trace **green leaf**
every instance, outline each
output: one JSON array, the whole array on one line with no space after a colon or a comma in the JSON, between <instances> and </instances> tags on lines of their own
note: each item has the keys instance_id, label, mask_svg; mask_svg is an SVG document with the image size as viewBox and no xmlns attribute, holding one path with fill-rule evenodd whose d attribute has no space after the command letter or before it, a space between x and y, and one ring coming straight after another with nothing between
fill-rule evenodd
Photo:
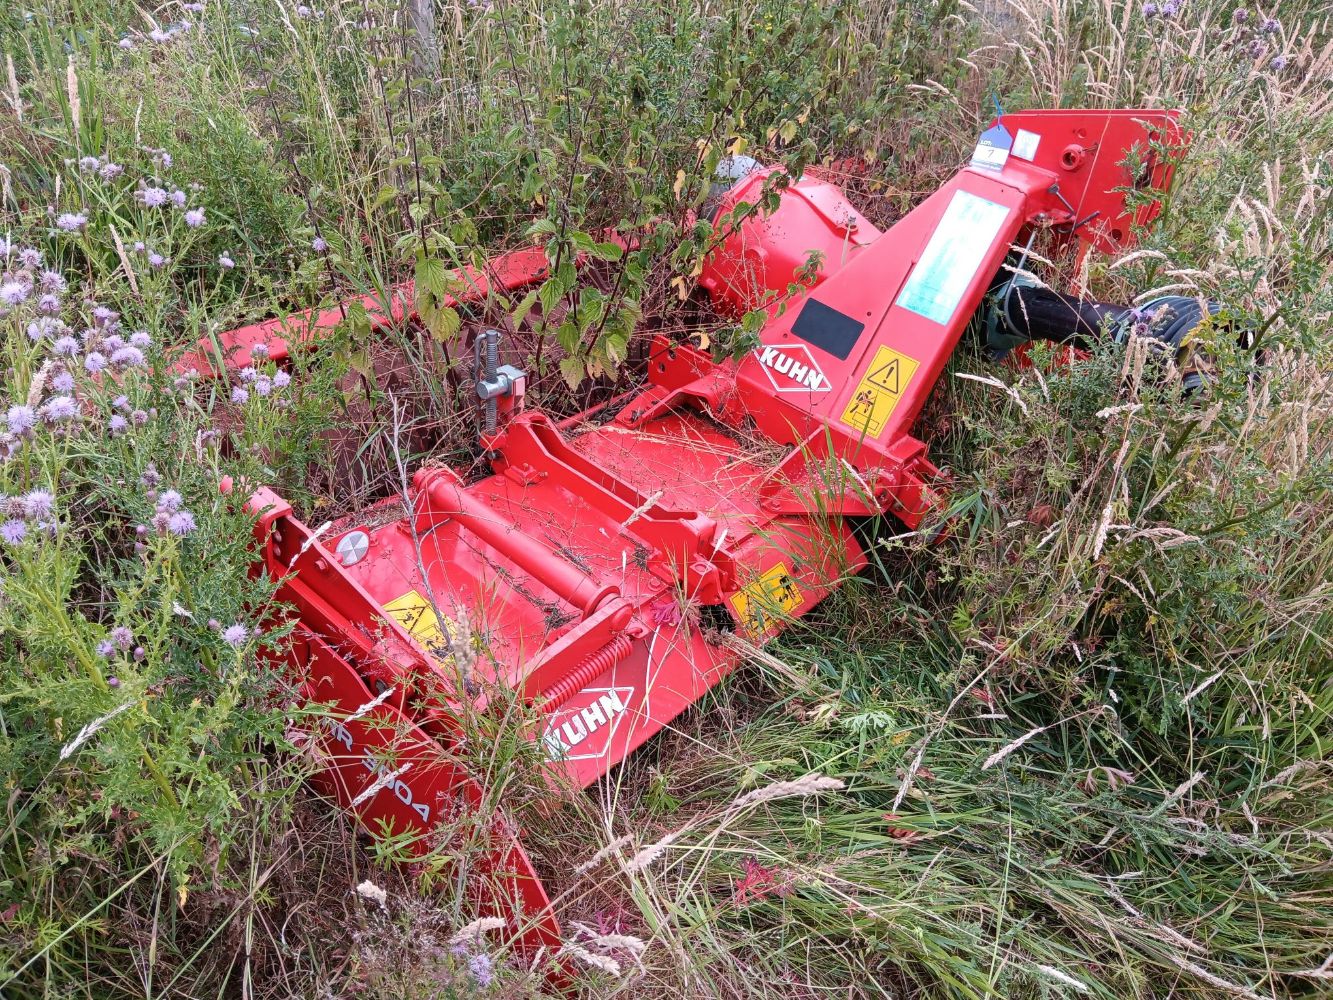
<instances>
[{"instance_id":1,"label":"green leaf","mask_svg":"<svg viewBox=\"0 0 1333 1000\"><path fill-rule=\"evenodd\" d=\"M442 343L452 341L457 335L461 327L461 318L457 310L451 307L446 306L430 310L428 314L424 313L420 314L423 323L434 339Z\"/></svg>"},{"instance_id":2,"label":"green leaf","mask_svg":"<svg viewBox=\"0 0 1333 1000\"><path fill-rule=\"evenodd\" d=\"M577 389L583 380L586 372L585 363L578 357L566 357L560 361L559 367L562 375L571 389Z\"/></svg>"},{"instance_id":3,"label":"green leaf","mask_svg":"<svg viewBox=\"0 0 1333 1000\"><path fill-rule=\"evenodd\" d=\"M520 301L511 314L511 325L515 330L522 324L536 302L538 295L538 289L533 289Z\"/></svg>"}]
</instances>

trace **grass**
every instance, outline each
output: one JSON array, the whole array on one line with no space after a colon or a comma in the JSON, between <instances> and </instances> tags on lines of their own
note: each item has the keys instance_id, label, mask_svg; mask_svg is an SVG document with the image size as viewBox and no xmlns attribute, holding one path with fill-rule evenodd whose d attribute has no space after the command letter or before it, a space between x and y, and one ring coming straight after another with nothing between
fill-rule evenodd
<instances>
[{"instance_id":1,"label":"grass","mask_svg":"<svg viewBox=\"0 0 1333 1000\"><path fill-rule=\"evenodd\" d=\"M875 223L890 223L957 169L994 106L1179 106L1194 143L1161 219L1129 256L1090 259L1082 278L1095 298L1144 301L1167 290L1219 300L1226 313L1200 334L1210 387L1188 398L1171 363L1109 344L1080 363L1015 370L962 347L918 429L949 476L954 531L935 545L886 523L863 526L872 566L767 648L744 648L749 666L588 794L559 800L529 779L530 758L509 727L478 719L488 785L516 809L580 951L572 989L584 996L1287 998L1325 995L1333 978L1333 654L1330 349L1333 290L1333 37L1322 5L907 1L439 2L430 46L389 0L142 5L79 0L7 6L0 14L0 233L37 251L73 336L147 334L113 380L61 369L26 331L34 300L4 315L3 482L11 536L0 552L0 771L0 990L8 997L533 996L546 985L467 927L473 915L448 883L413 881L302 786L308 763L288 726L294 695L260 654L284 638L256 627L269 590L247 576L249 519L215 489L221 476L277 486L315 523L397 487L398 467L466 453L464 316L432 313L429 327L373 339L355 314L271 394L173 378L165 357L206 333L432 274L541 237L552 271L534 299L493 295L483 317L515 331L536 401L562 414L633 383L645 330L743 344L743 330L712 329L680 295L712 238L690 215L726 152L846 174L849 194ZM576 271L609 226L644 232L634 252ZM1227 320L1261 332L1257 349L1232 344ZM158 186L186 202L153 209L141 191ZM50 408L61 394L78 399L77 418Z\"/></svg>"}]
</instances>

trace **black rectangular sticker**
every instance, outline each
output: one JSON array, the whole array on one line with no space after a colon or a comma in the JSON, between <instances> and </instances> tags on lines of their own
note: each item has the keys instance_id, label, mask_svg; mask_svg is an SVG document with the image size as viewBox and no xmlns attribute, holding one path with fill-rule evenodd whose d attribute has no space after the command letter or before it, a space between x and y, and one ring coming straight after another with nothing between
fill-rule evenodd
<instances>
[{"instance_id":1,"label":"black rectangular sticker","mask_svg":"<svg viewBox=\"0 0 1333 1000\"><path fill-rule=\"evenodd\" d=\"M837 310L812 298L808 298L792 327L792 332L808 343L819 348L841 360L846 360L864 329L864 324Z\"/></svg>"}]
</instances>

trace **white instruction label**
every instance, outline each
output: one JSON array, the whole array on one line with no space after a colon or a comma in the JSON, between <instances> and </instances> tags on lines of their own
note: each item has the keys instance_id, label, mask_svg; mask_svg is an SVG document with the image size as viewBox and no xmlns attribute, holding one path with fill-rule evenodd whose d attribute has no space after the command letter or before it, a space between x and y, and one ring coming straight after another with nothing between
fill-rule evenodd
<instances>
[{"instance_id":1,"label":"white instruction label","mask_svg":"<svg viewBox=\"0 0 1333 1000\"><path fill-rule=\"evenodd\" d=\"M1010 212L1008 207L961 190L955 192L941 219L896 300L897 305L942 325L947 324Z\"/></svg>"},{"instance_id":2,"label":"white instruction label","mask_svg":"<svg viewBox=\"0 0 1333 1000\"><path fill-rule=\"evenodd\" d=\"M1041 137L1039 134L1020 128L1015 136L1011 152L1013 156L1029 161L1033 161L1035 157Z\"/></svg>"}]
</instances>

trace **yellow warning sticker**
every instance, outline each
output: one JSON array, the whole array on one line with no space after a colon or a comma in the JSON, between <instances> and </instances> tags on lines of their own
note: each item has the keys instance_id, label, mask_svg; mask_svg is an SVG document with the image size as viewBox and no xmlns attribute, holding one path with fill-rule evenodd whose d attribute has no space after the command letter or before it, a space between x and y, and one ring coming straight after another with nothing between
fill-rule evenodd
<instances>
[{"instance_id":1,"label":"yellow warning sticker","mask_svg":"<svg viewBox=\"0 0 1333 1000\"><path fill-rule=\"evenodd\" d=\"M841 419L849 427L870 437L879 437L919 366L918 361L886 346L880 346L866 373L848 402Z\"/></svg>"},{"instance_id":2,"label":"yellow warning sticker","mask_svg":"<svg viewBox=\"0 0 1333 1000\"><path fill-rule=\"evenodd\" d=\"M450 640L455 624L445 617L443 624L431 603L416 590L411 591L383 605L384 610L402 625L407 632L438 659L447 659L450 655Z\"/></svg>"},{"instance_id":3,"label":"yellow warning sticker","mask_svg":"<svg viewBox=\"0 0 1333 1000\"><path fill-rule=\"evenodd\" d=\"M772 625L773 621L788 615L802 603L803 597L800 587L785 563L778 563L764 572L760 577L732 596L730 600L745 630L752 635L760 635Z\"/></svg>"}]
</instances>

